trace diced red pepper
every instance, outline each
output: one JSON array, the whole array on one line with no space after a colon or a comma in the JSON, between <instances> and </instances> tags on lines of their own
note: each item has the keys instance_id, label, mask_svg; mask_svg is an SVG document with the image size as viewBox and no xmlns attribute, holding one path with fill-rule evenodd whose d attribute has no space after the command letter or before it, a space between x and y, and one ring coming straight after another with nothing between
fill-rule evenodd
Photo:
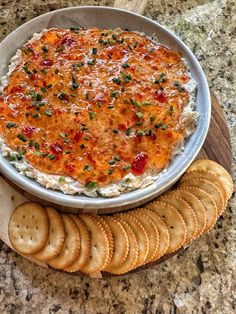
<instances>
[{"instance_id":1,"label":"diced red pepper","mask_svg":"<svg viewBox=\"0 0 236 314\"><path fill-rule=\"evenodd\" d=\"M40 62L40 64L41 66L49 68L50 67L53 65L53 60L44 60Z\"/></svg>"},{"instance_id":2,"label":"diced red pepper","mask_svg":"<svg viewBox=\"0 0 236 314\"><path fill-rule=\"evenodd\" d=\"M141 152L136 155L131 167L132 173L135 175L142 175L144 173L148 160L148 154L145 152Z\"/></svg>"},{"instance_id":3,"label":"diced red pepper","mask_svg":"<svg viewBox=\"0 0 236 314\"><path fill-rule=\"evenodd\" d=\"M163 103L167 102L167 98L165 92L161 91L157 91L159 92L156 92L154 96L155 100L159 101L159 102Z\"/></svg>"},{"instance_id":4,"label":"diced red pepper","mask_svg":"<svg viewBox=\"0 0 236 314\"><path fill-rule=\"evenodd\" d=\"M84 133L80 131L77 131L73 139L74 139L74 140L77 144L81 139Z\"/></svg>"},{"instance_id":5,"label":"diced red pepper","mask_svg":"<svg viewBox=\"0 0 236 314\"><path fill-rule=\"evenodd\" d=\"M56 143L57 144L51 144L50 148L53 154L58 155L62 153L63 151L61 147Z\"/></svg>"}]
</instances>

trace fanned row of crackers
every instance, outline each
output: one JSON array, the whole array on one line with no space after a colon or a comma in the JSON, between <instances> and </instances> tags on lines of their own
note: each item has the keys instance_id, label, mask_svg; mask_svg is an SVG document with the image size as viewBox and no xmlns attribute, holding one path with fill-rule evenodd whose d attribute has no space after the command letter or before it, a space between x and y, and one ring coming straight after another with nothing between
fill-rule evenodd
<instances>
[{"instance_id":1,"label":"fanned row of crackers","mask_svg":"<svg viewBox=\"0 0 236 314\"><path fill-rule=\"evenodd\" d=\"M72 215L57 212L54 208L48 207L44 208L38 204L30 202L21 205L13 212L9 225L9 236L12 246L22 254L28 255L46 263L51 267L69 272L75 272L79 271L88 274L94 274L102 271L114 274L124 274L136 268L159 259L165 255L172 253L187 245L197 237L213 228L218 218L224 211L233 191L233 181L228 172L221 166L215 162L208 160L198 160L191 165L181 179L175 189L167 192L143 207L121 213L110 215L96 215L86 214Z\"/></svg>"}]
</instances>

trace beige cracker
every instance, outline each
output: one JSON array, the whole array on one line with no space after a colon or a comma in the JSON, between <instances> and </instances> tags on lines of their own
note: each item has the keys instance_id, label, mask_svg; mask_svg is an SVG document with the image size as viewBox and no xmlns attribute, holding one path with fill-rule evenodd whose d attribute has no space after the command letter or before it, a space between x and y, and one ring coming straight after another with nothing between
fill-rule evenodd
<instances>
[{"instance_id":1,"label":"beige cracker","mask_svg":"<svg viewBox=\"0 0 236 314\"><path fill-rule=\"evenodd\" d=\"M35 258L41 261L46 261L51 259L58 255L63 245L65 237L64 223L60 215L54 208L50 207L46 207L45 209L49 220L49 235L46 243L44 247L37 253L33 256Z\"/></svg>"},{"instance_id":2,"label":"beige cracker","mask_svg":"<svg viewBox=\"0 0 236 314\"><path fill-rule=\"evenodd\" d=\"M187 170L187 173L194 170L203 170L208 171L214 174L219 177L219 178L222 182L226 190L227 196L229 200L233 192L234 186L232 178L226 169L216 162L215 161L202 159L203 160L198 160L194 161L191 165Z\"/></svg>"},{"instance_id":3,"label":"beige cracker","mask_svg":"<svg viewBox=\"0 0 236 314\"><path fill-rule=\"evenodd\" d=\"M124 229L128 237L129 245L129 249L127 257L123 263L118 267L112 270L110 270L110 272L117 275L126 273L133 269L137 263L138 258L139 254L139 249L137 240L135 235L132 229L126 221L122 218L115 217L117 218L114 219L118 220Z\"/></svg>"},{"instance_id":4,"label":"beige cracker","mask_svg":"<svg viewBox=\"0 0 236 314\"><path fill-rule=\"evenodd\" d=\"M204 207L206 214L206 226L204 232L208 231L209 230L213 227L216 222L218 216L217 215L217 210L216 205L213 199L208 193L201 189L196 187L190 186L183 186L185 187L181 187L180 190L185 189L183 190L193 194L197 197Z\"/></svg>"},{"instance_id":5,"label":"beige cracker","mask_svg":"<svg viewBox=\"0 0 236 314\"><path fill-rule=\"evenodd\" d=\"M180 189L174 190L169 193L172 195L174 195L179 197L182 199L183 199L191 206L195 213L198 223L198 227L196 237L203 233L206 227L207 220L206 216L206 212L204 207L198 198L193 194L188 191L188 189L182 188Z\"/></svg>"},{"instance_id":6,"label":"beige cracker","mask_svg":"<svg viewBox=\"0 0 236 314\"><path fill-rule=\"evenodd\" d=\"M185 242L187 233L187 228L183 218L181 214L172 206L164 202L155 201L146 205L145 204L145 208L155 211L167 225L170 236L170 243L166 253L167 254L174 252L180 248Z\"/></svg>"},{"instance_id":7,"label":"beige cracker","mask_svg":"<svg viewBox=\"0 0 236 314\"><path fill-rule=\"evenodd\" d=\"M195 237L197 233L198 227L197 219L193 209L192 208L186 201L173 194L171 192L165 194L158 198L159 201L165 202L174 207L182 216L186 224L187 228L187 233L185 243L186 244L193 240Z\"/></svg>"},{"instance_id":8,"label":"beige cracker","mask_svg":"<svg viewBox=\"0 0 236 314\"><path fill-rule=\"evenodd\" d=\"M102 218L104 218L106 222L109 226L111 230L114 243L114 252L110 262L104 270L109 272L111 270L115 269L124 263L128 255L129 249L129 243L128 236L123 226L122 225L115 217L111 216L105 216Z\"/></svg>"},{"instance_id":9,"label":"beige cracker","mask_svg":"<svg viewBox=\"0 0 236 314\"><path fill-rule=\"evenodd\" d=\"M40 251L44 246L47 240L49 232L49 226L48 217L43 207L38 204L32 202L28 202L21 205L15 209L11 216L8 229L9 238L14 249L15 249L22 254L34 254Z\"/></svg>"},{"instance_id":10,"label":"beige cracker","mask_svg":"<svg viewBox=\"0 0 236 314\"><path fill-rule=\"evenodd\" d=\"M101 224L98 220L95 215L84 214L80 214L79 216L85 224L90 234L90 238L91 242L90 247L90 254L86 264L81 268L81 271L85 273L93 273L101 271L107 264L107 262L109 258L109 243L108 238L104 229Z\"/></svg>"},{"instance_id":11,"label":"beige cracker","mask_svg":"<svg viewBox=\"0 0 236 314\"><path fill-rule=\"evenodd\" d=\"M159 242L159 235L158 230L155 224L149 216L144 213L141 209L136 209L138 210L130 211L129 214L135 217L143 226L145 229L147 233L149 241L149 250L148 254L146 258L146 263L150 262L156 255L158 250Z\"/></svg>"},{"instance_id":12,"label":"beige cracker","mask_svg":"<svg viewBox=\"0 0 236 314\"><path fill-rule=\"evenodd\" d=\"M78 216L74 215L70 215L70 216L75 223L79 232L80 236L80 251L78 256L74 263L69 266L66 268L64 268L65 271L70 272L75 272L80 270L86 263L89 257L90 251L90 239L89 232L86 226L83 222Z\"/></svg>"},{"instance_id":13,"label":"beige cracker","mask_svg":"<svg viewBox=\"0 0 236 314\"><path fill-rule=\"evenodd\" d=\"M170 242L170 237L169 232L167 226L164 222L156 212L145 208L139 209L141 211L146 215L150 217L155 224L157 228L159 236L159 242L158 249L155 256L154 255L151 261L150 259L150 262L154 261L158 259L163 256L166 252L169 246Z\"/></svg>"},{"instance_id":14,"label":"beige cracker","mask_svg":"<svg viewBox=\"0 0 236 314\"><path fill-rule=\"evenodd\" d=\"M137 240L139 249L139 254L137 262L135 266L133 267L135 268L144 264L145 264L147 256L148 256L149 248L149 242L148 235L143 225L134 217L128 213L122 213L117 215L126 221L129 225L133 231Z\"/></svg>"},{"instance_id":15,"label":"beige cracker","mask_svg":"<svg viewBox=\"0 0 236 314\"><path fill-rule=\"evenodd\" d=\"M79 254L80 248L80 235L75 223L74 222L69 215L63 214L61 214L62 219L64 223L65 229L65 240L63 244L62 248L59 254L54 258L48 261L48 264L52 267L58 269L63 269L74 263Z\"/></svg>"}]
</instances>

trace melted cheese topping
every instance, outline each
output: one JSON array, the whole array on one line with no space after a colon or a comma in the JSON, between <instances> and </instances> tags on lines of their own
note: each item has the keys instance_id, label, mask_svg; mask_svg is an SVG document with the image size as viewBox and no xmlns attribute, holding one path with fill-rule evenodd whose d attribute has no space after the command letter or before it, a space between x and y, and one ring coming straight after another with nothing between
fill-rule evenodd
<instances>
[{"instance_id":1,"label":"melted cheese topping","mask_svg":"<svg viewBox=\"0 0 236 314\"><path fill-rule=\"evenodd\" d=\"M90 188L116 183L131 171L137 177L146 172L156 174L166 167L172 157L174 148L185 136L185 128L180 119L189 99L189 92L183 87L190 79L186 66L178 53L135 32L92 29L76 30L52 29L46 31L37 39L28 43L23 47L19 62L8 78L8 82L0 99L0 131L9 147L23 155L25 160L36 169L45 173L70 177Z\"/></svg>"}]
</instances>

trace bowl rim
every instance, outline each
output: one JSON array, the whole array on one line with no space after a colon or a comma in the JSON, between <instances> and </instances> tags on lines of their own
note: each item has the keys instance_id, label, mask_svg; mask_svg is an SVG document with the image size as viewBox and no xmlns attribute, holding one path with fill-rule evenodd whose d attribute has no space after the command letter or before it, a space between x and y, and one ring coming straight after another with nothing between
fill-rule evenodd
<instances>
[{"instance_id":1,"label":"bowl rim","mask_svg":"<svg viewBox=\"0 0 236 314\"><path fill-rule=\"evenodd\" d=\"M121 208L132 208L143 204L154 198L174 184L185 171L198 154L204 143L210 125L211 113L211 102L210 91L208 85L207 80L199 62L192 52L180 38L167 28L159 23L139 14L122 9L104 6L73 6L51 11L31 19L14 30L0 42L0 49L19 31L43 17L57 14L59 12L68 12L72 10L78 10L78 16L80 10L89 10L111 11L132 16L136 16L141 21L139 22L145 21L152 24L156 29L166 33L183 49L193 63L196 70L201 79L206 100L206 112L204 112L204 126L201 130L199 138L197 138L197 144L194 150L190 152L191 155L187 159L182 166L177 168L173 174L171 180L161 187L157 187L157 180L146 187L123 193L119 196L107 198L101 196L97 197L93 197L85 196L81 194L71 195L64 194L60 191L46 188L34 180L22 175L0 154L0 171L14 183L26 191L44 200L60 205L71 208L78 208L88 210L98 210L104 208L110 209ZM177 156L172 157L175 160ZM191 140L192 134L190 137L190 142ZM161 177L165 175L164 173Z\"/></svg>"}]
</instances>

